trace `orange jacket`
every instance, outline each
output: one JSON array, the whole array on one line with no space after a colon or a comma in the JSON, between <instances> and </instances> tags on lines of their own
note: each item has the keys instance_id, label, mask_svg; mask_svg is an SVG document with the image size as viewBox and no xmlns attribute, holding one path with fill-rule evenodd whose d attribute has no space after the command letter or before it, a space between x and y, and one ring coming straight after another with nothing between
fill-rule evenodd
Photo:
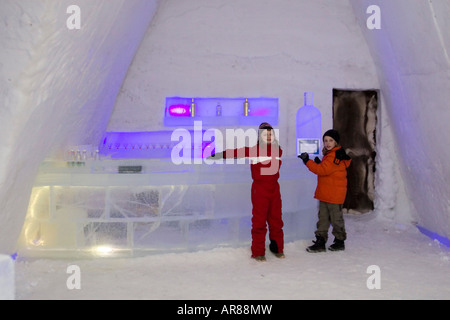
<instances>
[{"instance_id":1,"label":"orange jacket","mask_svg":"<svg viewBox=\"0 0 450 320\"><path fill-rule=\"evenodd\" d=\"M347 169L351 162L351 160L335 160L335 152L342 147L338 146L329 151L323 158L321 163L318 164L311 160L306 163L306 165L310 171L318 175L318 182L314 197L321 201L337 204L342 204L344 203L347 191Z\"/></svg>"}]
</instances>

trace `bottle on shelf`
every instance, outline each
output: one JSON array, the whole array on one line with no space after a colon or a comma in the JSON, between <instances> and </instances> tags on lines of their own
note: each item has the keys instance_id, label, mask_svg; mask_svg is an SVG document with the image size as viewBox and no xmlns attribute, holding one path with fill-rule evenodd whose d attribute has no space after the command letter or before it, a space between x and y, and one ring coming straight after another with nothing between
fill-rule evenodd
<instances>
[{"instance_id":1,"label":"bottle on shelf","mask_svg":"<svg viewBox=\"0 0 450 320\"><path fill-rule=\"evenodd\" d=\"M304 92L304 105L298 109L296 117L296 136L297 152L299 155L303 151L313 155L317 155L320 154L321 137L321 111L313 105L313 92Z\"/></svg>"},{"instance_id":2,"label":"bottle on shelf","mask_svg":"<svg viewBox=\"0 0 450 320\"><path fill-rule=\"evenodd\" d=\"M219 101L218 104L216 106L216 116L222 116L222 107Z\"/></svg>"},{"instance_id":3,"label":"bottle on shelf","mask_svg":"<svg viewBox=\"0 0 450 320\"><path fill-rule=\"evenodd\" d=\"M249 105L248 98L246 98L244 104L244 116L248 116L249 114Z\"/></svg>"},{"instance_id":4,"label":"bottle on shelf","mask_svg":"<svg viewBox=\"0 0 450 320\"><path fill-rule=\"evenodd\" d=\"M192 98L190 106L190 111L191 117L195 117L195 109L196 105L195 104L194 98Z\"/></svg>"}]
</instances>

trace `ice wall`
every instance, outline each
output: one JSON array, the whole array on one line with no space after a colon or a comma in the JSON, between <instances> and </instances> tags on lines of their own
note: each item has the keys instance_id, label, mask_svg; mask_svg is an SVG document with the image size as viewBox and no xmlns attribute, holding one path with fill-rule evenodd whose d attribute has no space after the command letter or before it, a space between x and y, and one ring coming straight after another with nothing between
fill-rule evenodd
<instances>
[{"instance_id":1,"label":"ice wall","mask_svg":"<svg viewBox=\"0 0 450 320\"><path fill-rule=\"evenodd\" d=\"M77 1L29 0L2 0L0 4L0 17L2 24L0 35L0 129L2 140L0 147L0 224L2 228L0 235L0 252L11 254L13 250L23 223L32 187L38 166L45 157L62 151L65 145L97 143L104 132L118 92L131 61L156 9L158 1L140 0L81 0ZM67 8L74 3L80 8L80 29L69 30L66 23L73 12L67 14Z\"/></svg>"},{"instance_id":2,"label":"ice wall","mask_svg":"<svg viewBox=\"0 0 450 320\"><path fill-rule=\"evenodd\" d=\"M307 91L314 91L314 105L321 110L322 118L322 132L332 127L332 89L380 89L375 65L354 13L367 18L366 7L355 13L348 1L332 1L318 0L302 1L294 0L272 1L246 0L192 0L188 1L166 0L161 5L147 32L117 99L114 111L108 126L108 131L131 131L168 130L163 124L165 98L173 96L215 97L268 96L279 98L279 139L286 156L295 155L296 112L303 104L303 94ZM404 198L404 188L398 172L398 159L393 145L389 118L386 114L384 101L380 101L378 121L377 151L380 155L377 160L375 205L377 210L392 218L400 198ZM405 216L403 220L411 220L407 207L403 205ZM379 97L383 100L383 91Z\"/></svg>"},{"instance_id":3,"label":"ice wall","mask_svg":"<svg viewBox=\"0 0 450 320\"><path fill-rule=\"evenodd\" d=\"M323 117L322 125L324 130L332 125L332 88L378 88L376 72L371 56L348 1L329 1L325 0L303 1L293 0L271 1L249 0L193 0L187 1L167 0L162 2L155 17L131 66L128 75L120 92L107 131L133 131L166 130L163 124L165 98L174 96L199 97L279 97L279 117L280 141L289 155L295 154L295 121L297 109L303 105L305 91L314 91L314 105L321 110Z\"/></svg>"},{"instance_id":4,"label":"ice wall","mask_svg":"<svg viewBox=\"0 0 450 320\"><path fill-rule=\"evenodd\" d=\"M400 156L400 168L407 191L409 201L412 205L418 224L443 236L450 237L450 185L448 181L450 174L450 156L448 126L450 118L450 108L448 107L450 80L450 2L446 0L420 0L416 1L400 0L393 1L383 0L377 1L381 20L380 29L369 30L365 24L370 14L364 14L373 1L367 0L350 0L358 19L376 64L382 92L386 103L388 116L393 129L396 150Z\"/></svg>"}]
</instances>

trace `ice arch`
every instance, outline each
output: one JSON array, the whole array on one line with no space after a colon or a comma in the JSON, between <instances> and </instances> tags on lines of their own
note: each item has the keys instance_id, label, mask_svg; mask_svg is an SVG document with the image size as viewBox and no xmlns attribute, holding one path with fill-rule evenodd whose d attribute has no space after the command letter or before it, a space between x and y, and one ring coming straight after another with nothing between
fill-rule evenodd
<instances>
[{"instance_id":1,"label":"ice arch","mask_svg":"<svg viewBox=\"0 0 450 320\"><path fill-rule=\"evenodd\" d=\"M0 31L0 97L1 101L0 118L0 131L2 135L2 143L0 147L0 224L2 228L0 235L0 252L11 254L21 229L33 180L40 162L48 155L56 152L65 144L84 144L99 140L105 129L117 94L136 51L157 7L158 0L82 0L78 1L28 0L5 0L0 3L2 27ZM68 30L66 23L68 17L67 8L74 3L80 7L81 29Z\"/></svg>"},{"instance_id":2,"label":"ice arch","mask_svg":"<svg viewBox=\"0 0 450 320\"><path fill-rule=\"evenodd\" d=\"M426 0L414 1L400 0L390 1L386 0L376 1L380 9L381 22L380 29L369 30L366 26L366 19L370 16L362 14L374 1L366 0L350 0L371 51L376 66L381 89L386 103L388 116L392 125L396 146L400 159L400 168L407 192L409 202L419 225L446 238L450 237L450 185L448 181L450 175L449 148L450 138L448 127L450 116L449 100L450 74L450 23L450 2L446 0Z\"/></svg>"}]
</instances>

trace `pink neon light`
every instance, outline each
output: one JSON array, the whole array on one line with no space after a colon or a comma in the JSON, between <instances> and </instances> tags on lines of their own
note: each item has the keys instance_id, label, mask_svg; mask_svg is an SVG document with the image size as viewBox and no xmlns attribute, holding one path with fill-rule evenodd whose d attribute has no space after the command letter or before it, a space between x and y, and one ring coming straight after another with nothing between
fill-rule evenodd
<instances>
[{"instance_id":1,"label":"pink neon light","mask_svg":"<svg viewBox=\"0 0 450 320\"><path fill-rule=\"evenodd\" d=\"M271 111L265 108L261 108L261 109L254 111L256 110L252 110L251 113L252 116L265 116L269 115L270 112Z\"/></svg>"},{"instance_id":2,"label":"pink neon light","mask_svg":"<svg viewBox=\"0 0 450 320\"><path fill-rule=\"evenodd\" d=\"M177 105L171 105L169 108L169 114L172 116L180 116L178 117L185 116L190 116L190 106L188 105L179 104Z\"/></svg>"}]
</instances>

